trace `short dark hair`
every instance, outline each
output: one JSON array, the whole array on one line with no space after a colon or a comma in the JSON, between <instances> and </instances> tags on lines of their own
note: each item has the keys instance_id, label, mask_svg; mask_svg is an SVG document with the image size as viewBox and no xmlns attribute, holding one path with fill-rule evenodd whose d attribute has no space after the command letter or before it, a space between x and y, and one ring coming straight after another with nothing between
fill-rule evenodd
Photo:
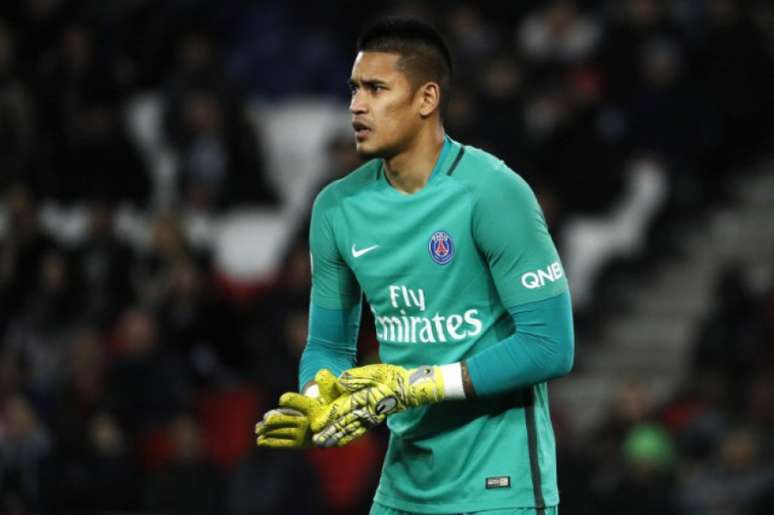
<instances>
[{"instance_id":1,"label":"short dark hair","mask_svg":"<svg viewBox=\"0 0 774 515\"><path fill-rule=\"evenodd\" d=\"M366 27L357 41L357 52L368 51L392 53L400 56L397 67L406 74L415 87L429 81L438 83L441 89L441 101L444 106L451 87L453 68L451 55L449 48L441 34L431 25L421 20L410 18L387 17L378 19Z\"/></svg>"}]
</instances>

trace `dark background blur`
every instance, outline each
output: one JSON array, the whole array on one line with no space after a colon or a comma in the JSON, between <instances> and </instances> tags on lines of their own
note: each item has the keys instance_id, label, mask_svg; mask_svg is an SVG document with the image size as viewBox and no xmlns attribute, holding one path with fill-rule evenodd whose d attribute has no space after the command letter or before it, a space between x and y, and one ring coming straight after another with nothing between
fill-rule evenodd
<instances>
[{"instance_id":1,"label":"dark background blur","mask_svg":"<svg viewBox=\"0 0 774 515\"><path fill-rule=\"evenodd\" d=\"M312 198L322 185L358 166L348 121L346 85L357 35L364 20L378 13L412 14L432 21L446 34L455 54L456 79L445 123L452 138L493 151L528 180L539 196L572 284L577 330L576 370L552 386L563 514L772 514L774 507L774 7L767 1L674 0L467 2L316 2L169 0L4 0L0 10L0 513L126 512L248 514L366 514L378 474L387 434L383 429L337 451L273 452L253 449L253 424L283 391L296 389L296 365L306 337L309 278L306 226ZM361 330L361 362L375 359L376 343L368 314Z\"/></svg>"}]
</instances>

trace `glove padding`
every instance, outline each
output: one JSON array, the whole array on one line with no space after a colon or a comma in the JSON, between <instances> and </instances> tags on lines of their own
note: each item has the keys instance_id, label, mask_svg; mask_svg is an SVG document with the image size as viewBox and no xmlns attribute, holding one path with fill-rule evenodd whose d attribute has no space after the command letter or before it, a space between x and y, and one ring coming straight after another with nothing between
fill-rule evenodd
<instances>
[{"instance_id":1,"label":"glove padding","mask_svg":"<svg viewBox=\"0 0 774 515\"><path fill-rule=\"evenodd\" d=\"M439 402L445 398L445 392L443 378L439 367L423 366L409 370L399 366L384 364L376 364L351 369L343 373L339 379L338 386L343 395L331 403L330 407L323 411L321 416L312 421L313 439L316 445L326 447L338 445L342 441L351 441L350 436L362 434L369 428L385 420L388 415L412 407Z\"/></svg>"},{"instance_id":2,"label":"glove padding","mask_svg":"<svg viewBox=\"0 0 774 515\"><path fill-rule=\"evenodd\" d=\"M320 392L319 397L312 397L297 393L285 393L280 399L280 406L265 413L262 419L255 425L256 443L259 447L277 448L303 448L310 447L313 442L310 421L313 417L341 395L341 391L338 387L336 378L328 369L322 369L314 376Z\"/></svg>"},{"instance_id":3,"label":"glove padding","mask_svg":"<svg viewBox=\"0 0 774 515\"><path fill-rule=\"evenodd\" d=\"M376 384L371 387L354 390L342 390L344 393L324 409L311 418L311 429L314 434L313 441L318 447L341 447L350 443L364 434L370 429L386 421L386 411L380 402L384 399L390 399L394 397L393 392L383 385Z\"/></svg>"}]
</instances>

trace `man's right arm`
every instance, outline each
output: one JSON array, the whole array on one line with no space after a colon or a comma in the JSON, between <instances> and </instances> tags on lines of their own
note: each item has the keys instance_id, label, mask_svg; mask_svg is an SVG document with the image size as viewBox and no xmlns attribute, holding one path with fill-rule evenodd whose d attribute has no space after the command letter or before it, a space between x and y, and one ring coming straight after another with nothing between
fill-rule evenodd
<instances>
[{"instance_id":1,"label":"man's right arm","mask_svg":"<svg viewBox=\"0 0 774 515\"><path fill-rule=\"evenodd\" d=\"M355 366L361 307L360 302L348 309L328 309L318 306L311 300L309 310L309 322L307 342L299 364L299 390L303 393L309 393L314 395L314 389L308 390L313 387L315 374L321 369L329 369L336 377L342 372Z\"/></svg>"},{"instance_id":2,"label":"man's right arm","mask_svg":"<svg viewBox=\"0 0 774 515\"><path fill-rule=\"evenodd\" d=\"M311 421L334 416L324 410L339 394L335 376L355 365L356 347L361 309L361 292L354 276L338 251L331 216L333 193L329 186L319 195L313 208L310 232L310 251L312 263L312 290L309 315L309 332L305 349L300 360L299 375L300 394L291 392L283 394L279 401L279 407L266 413L256 426L257 445L270 448L295 448L306 447L312 444ZM368 429L361 424L345 438L340 439L342 445L360 436Z\"/></svg>"},{"instance_id":3,"label":"man's right arm","mask_svg":"<svg viewBox=\"0 0 774 515\"><path fill-rule=\"evenodd\" d=\"M312 277L312 289L310 303L307 345L302 355L299 367L299 388L304 393L319 369L328 368L336 375L355 366L357 343L361 310L361 290L352 271L343 259L336 243L334 218L336 197L335 186L328 186L318 196L313 207L309 234Z\"/></svg>"}]
</instances>

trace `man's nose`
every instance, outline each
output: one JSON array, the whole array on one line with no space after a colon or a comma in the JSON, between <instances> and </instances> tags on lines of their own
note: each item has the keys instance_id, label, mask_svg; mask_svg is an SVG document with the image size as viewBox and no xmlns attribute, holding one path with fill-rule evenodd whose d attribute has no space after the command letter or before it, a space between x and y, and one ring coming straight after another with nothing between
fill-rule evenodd
<instances>
[{"instance_id":1,"label":"man's nose","mask_svg":"<svg viewBox=\"0 0 774 515\"><path fill-rule=\"evenodd\" d=\"M352 114L361 114L367 112L367 106L363 99L362 95L358 92L353 94L351 99L350 106L350 110Z\"/></svg>"}]
</instances>

